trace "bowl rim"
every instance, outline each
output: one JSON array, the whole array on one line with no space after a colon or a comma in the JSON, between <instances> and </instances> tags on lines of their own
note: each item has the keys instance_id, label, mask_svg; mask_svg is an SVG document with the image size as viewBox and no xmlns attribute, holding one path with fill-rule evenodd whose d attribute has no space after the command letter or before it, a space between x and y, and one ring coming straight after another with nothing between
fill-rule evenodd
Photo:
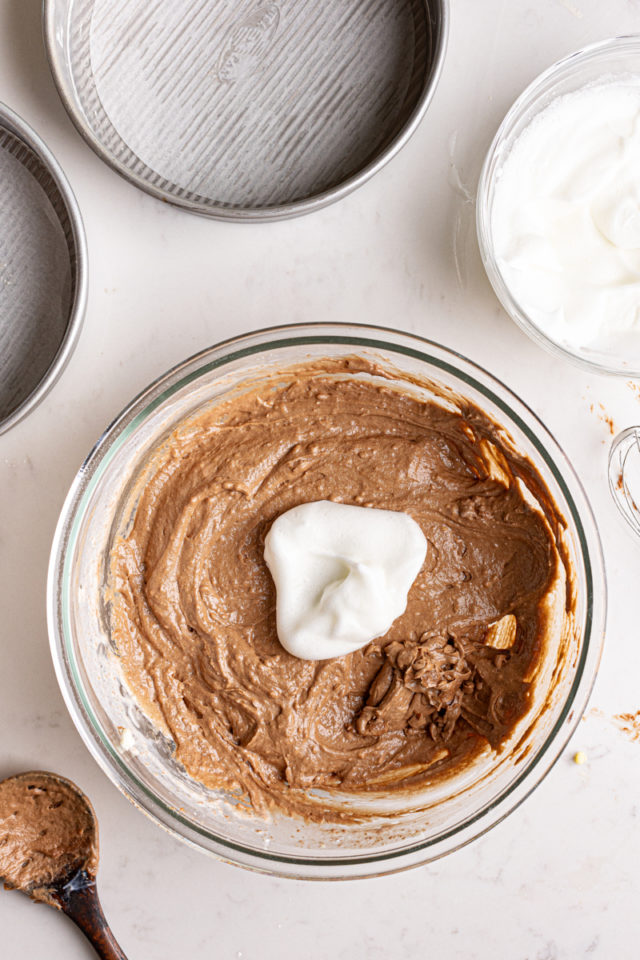
<instances>
[{"instance_id":1,"label":"bowl rim","mask_svg":"<svg viewBox=\"0 0 640 960\"><path fill-rule=\"evenodd\" d=\"M392 159L412 137L427 111L440 81L448 44L450 16L449 0L422 0L431 17L430 3L435 3L439 13L432 60L425 85L408 119L384 149L356 172L335 186L297 201L266 207L231 208L219 204L207 206L161 189L120 161L117 156L107 149L100 138L94 134L78 104L74 85L65 79L65 71L58 53L55 14L61 0L43 0L43 33L46 56L56 89L69 116L80 135L102 161L132 185L157 199L196 214L220 221L262 223L298 217L322 208L348 195L366 182Z\"/></svg>"},{"instance_id":2,"label":"bowl rim","mask_svg":"<svg viewBox=\"0 0 640 960\"><path fill-rule=\"evenodd\" d=\"M350 879L398 872L451 853L486 832L513 811L535 789L556 762L581 719L595 681L603 645L607 598L604 563L597 525L582 483L561 446L533 411L496 377L455 351L414 334L366 324L322 323L298 323L264 328L227 339L184 360L159 377L133 399L109 425L88 454L71 485L60 514L51 548L47 587L47 617L51 652L57 678L67 708L82 740L110 780L138 808L173 835L214 856L260 872L298 879ZM378 348L412 357L451 374L480 393L499 408L525 435L542 457L567 502L576 533L585 574L584 642L569 693L555 724L537 753L498 795L461 823L428 840L423 840L395 850L344 857L318 857L277 853L238 843L200 827L161 800L129 768L109 742L84 695L75 664L62 602L71 576L68 564L85 503L119 445L134 431L143 418L188 383L231 362L284 347L316 344ZM522 419L518 409L532 420L535 431ZM448 841L446 849L430 849ZM575 489L569 491L566 475Z\"/></svg>"},{"instance_id":3,"label":"bowl rim","mask_svg":"<svg viewBox=\"0 0 640 960\"><path fill-rule=\"evenodd\" d=\"M491 200L496 181L496 167L503 151L504 143L512 128L526 110L536 105L540 95L549 81L570 75L571 71L586 62L613 54L635 51L640 55L640 33L619 35L589 44L561 58L536 76L515 99L502 120L485 155L478 183L476 209L476 230L481 257L488 278L496 296L509 317L535 342L554 356L564 358L576 366L600 374L631 378L640 376L640 370L589 358L552 339L534 322L512 292L501 271L493 247L491 223Z\"/></svg>"}]
</instances>

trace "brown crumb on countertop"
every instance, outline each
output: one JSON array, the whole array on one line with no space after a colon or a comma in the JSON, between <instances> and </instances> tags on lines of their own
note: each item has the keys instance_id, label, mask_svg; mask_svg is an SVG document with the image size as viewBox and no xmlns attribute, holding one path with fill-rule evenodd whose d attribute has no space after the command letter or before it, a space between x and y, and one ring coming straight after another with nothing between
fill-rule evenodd
<instances>
[{"instance_id":1,"label":"brown crumb on countertop","mask_svg":"<svg viewBox=\"0 0 640 960\"><path fill-rule=\"evenodd\" d=\"M582 718L582 722L586 722L590 719L607 719L605 712L598 708L594 707L583 714Z\"/></svg>"},{"instance_id":2,"label":"brown crumb on countertop","mask_svg":"<svg viewBox=\"0 0 640 960\"><path fill-rule=\"evenodd\" d=\"M613 720L616 725L623 733L627 734L631 740L636 741L640 740L640 709L634 713L622 713L614 716Z\"/></svg>"},{"instance_id":3,"label":"brown crumb on countertop","mask_svg":"<svg viewBox=\"0 0 640 960\"><path fill-rule=\"evenodd\" d=\"M631 380L628 380L627 384L631 390L635 393L638 399L640 400L640 384L637 383Z\"/></svg>"},{"instance_id":4,"label":"brown crumb on countertop","mask_svg":"<svg viewBox=\"0 0 640 960\"><path fill-rule=\"evenodd\" d=\"M599 708L594 707L589 710L588 715L594 718L604 718L606 715L604 711Z\"/></svg>"},{"instance_id":5,"label":"brown crumb on countertop","mask_svg":"<svg viewBox=\"0 0 640 960\"><path fill-rule=\"evenodd\" d=\"M598 403L598 406L601 412L598 413L598 417L602 422L606 423L612 436L616 434L616 428L612 417L608 415L604 406L602 403ZM594 411L594 405L591 405L591 410Z\"/></svg>"}]
</instances>

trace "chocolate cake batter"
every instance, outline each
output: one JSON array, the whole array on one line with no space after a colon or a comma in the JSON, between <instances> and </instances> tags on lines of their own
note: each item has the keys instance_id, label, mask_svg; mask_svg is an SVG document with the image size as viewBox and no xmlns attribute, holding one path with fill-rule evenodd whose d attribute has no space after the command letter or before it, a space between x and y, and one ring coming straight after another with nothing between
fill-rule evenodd
<instances>
[{"instance_id":1,"label":"chocolate cake batter","mask_svg":"<svg viewBox=\"0 0 640 960\"><path fill-rule=\"evenodd\" d=\"M308 798L310 788L356 792L407 789L435 775L454 771L488 744L497 750L528 705L529 681L543 652L549 593L562 567L554 533L560 523L543 483L529 462L518 457L493 423L480 410L461 401L457 411L416 398L380 381L386 372L358 358L299 367L219 405L174 431L137 486L130 527L114 544L111 566L111 629L128 683L144 709L175 744L175 756L196 780L243 795L259 815L274 807L307 817L341 818L340 811ZM323 499L406 512L419 524L429 542L426 560L409 593L407 609L384 636L352 655L323 662L300 661L283 650L276 635L275 588L263 558L265 536L274 518L300 503ZM539 509L526 501L523 483L536 494ZM362 379L340 379L341 374L357 371Z\"/></svg>"},{"instance_id":2,"label":"chocolate cake batter","mask_svg":"<svg viewBox=\"0 0 640 960\"><path fill-rule=\"evenodd\" d=\"M7 888L14 888L30 894L33 899L51 902L47 887L55 881L64 881L82 867L95 876L98 855L96 822L85 798L65 779L37 772L12 777L0 782L0 878Z\"/></svg>"}]
</instances>

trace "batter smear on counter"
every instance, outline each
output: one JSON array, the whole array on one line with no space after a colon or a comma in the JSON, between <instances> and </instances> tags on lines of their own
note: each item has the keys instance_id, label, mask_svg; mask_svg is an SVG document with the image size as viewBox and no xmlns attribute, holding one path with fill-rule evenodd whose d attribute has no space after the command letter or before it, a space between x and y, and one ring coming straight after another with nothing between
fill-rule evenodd
<instances>
[{"instance_id":1,"label":"batter smear on counter","mask_svg":"<svg viewBox=\"0 0 640 960\"><path fill-rule=\"evenodd\" d=\"M113 545L110 570L111 630L130 689L156 725L175 743L175 757L198 782L242 794L258 815L276 809L310 818L341 819L340 808L308 798L310 788L353 792L405 790L433 777L455 772L488 745L497 750L528 707L531 679L544 652L544 637L555 603L566 604L565 571L556 540L560 520L543 482L529 461L519 457L483 411L461 400L457 408L423 400L384 381L386 371L359 357L297 366L210 409L178 427L152 459L132 496L129 526ZM409 592L406 610L383 636L354 653L323 662L298 659L284 651L276 634L275 588L264 560L264 539L274 519L298 504L328 499L404 512L418 523L428 542L427 557Z\"/></svg>"}]
</instances>

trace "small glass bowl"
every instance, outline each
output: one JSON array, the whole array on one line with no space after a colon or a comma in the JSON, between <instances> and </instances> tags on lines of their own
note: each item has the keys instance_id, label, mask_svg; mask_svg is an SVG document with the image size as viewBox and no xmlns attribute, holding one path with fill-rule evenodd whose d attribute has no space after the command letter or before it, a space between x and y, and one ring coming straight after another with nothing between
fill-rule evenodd
<instances>
[{"instance_id":1,"label":"small glass bowl","mask_svg":"<svg viewBox=\"0 0 640 960\"><path fill-rule=\"evenodd\" d=\"M495 251L492 229L492 212L496 186L506 161L517 140L534 119L554 100L603 79L640 75L640 36L621 36L590 45L560 60L536 78L517 99L504 118L487 153L478 185L476 214L478 240L482 258L488 277L501 304L514 321L535 341L552 353L566 358L581 366L603 373L631 377L640 376L640 346L637 359L629 360L618 353L576 348L555 340L540 328L514 296L499 266Z\"/></svg>"},{"instance_id":2,"label":"small glass bowl","mask_svg":"<svg viewBox=\"0 0 640 960\"><path fill-rule=\"evenodd\" d=\"M502 384L473 363L436 344L414 336L364 325L312 324L273 328L234 339L204 351L174 368L134 399L103 434L79 471L62 510L51 552L47 607L52 654L57 675L68 709L87 748L117 787L155 821L188 842L223 859L270 874L309 879L343 879L390 873L441 857L485 832L512 811L541 781L561 753L584 711L598 668L604 630L606 591L602 555L596 525L581 484L562 450L532 412ZM227 798L193 781L173 759L171 745L144 716L124 685L110 638L105 586L111 540L121 529L122 516L134 482L152 454L178 424L250 382L303 361L361 355L385 365L399 387L419 378L418 394L428 399L433 388L477 405L487 413L536 468L567 524L560 534L573 577L576 619L558 643L558 655L547 657L533 688L530 709L501 754L488 750L470 770L402 797L372 796L371 817L360 823L307 823L280 815L267 822L246 815Z\"/></svg>"}]
</instances>

